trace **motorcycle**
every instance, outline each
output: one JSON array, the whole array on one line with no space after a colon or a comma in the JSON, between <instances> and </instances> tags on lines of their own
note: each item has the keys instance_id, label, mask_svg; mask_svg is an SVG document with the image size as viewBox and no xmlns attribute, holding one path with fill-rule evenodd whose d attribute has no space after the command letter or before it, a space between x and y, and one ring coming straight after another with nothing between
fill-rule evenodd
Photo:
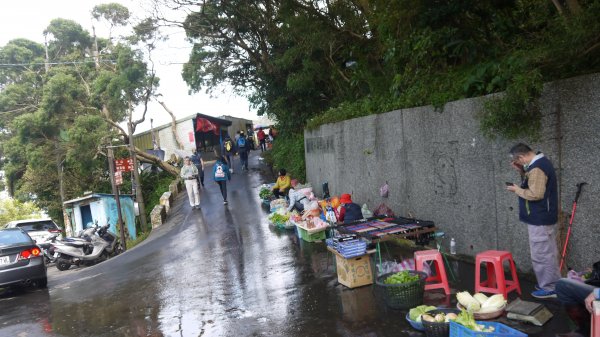
<instances>
[{"instance_id":1,"label":"motorcycle","mask_svg":"<svg viewBox=\"0 0 600 337\"><path fill-rule=\"evenodd\" d=\"M47 265L56 262L55 251L54 245L55 245L58 239L59 244L60 243L68 242L72 244L78 244L83 247L87 254L92 251L89 247L89 242L92 240L88 237L83 238L81 230L77 237L68 237L61 240L56 238L61 234L56 233L50 236L45 240L37 242L36 243L41 250L44 258L44 263Z\"/></svg>"},{"instance_id":2,"label":"motorcycle","mask_svg":"<svg viewBox=\"0 0 600 337\"><path fill-rule=\"evenodd\" d=\"M61 241L56 241L53 245L53 256L57 269L62 271L67 270L73 265L92 265L103 261L122 252L122 248L116 235L108 231L109 224L98 228L97 224L86 229L80 234L80 238L71 238Z\"/></svg>"},{"instance_id":3,"label":"motorcycle","mask_svg":"<svg viewBox=\"0 0 600 337\"><path fill-rule=\"evenodd\" d=\"M42 255L44 258L44 262L47 266L48 265L55 262L54 253L54 248L53 244L55 243L57 238L59 234L53 234L44 241L38 242L36 242L38 246L41 250L42 251Z\"/></svg>"}]
</instances>

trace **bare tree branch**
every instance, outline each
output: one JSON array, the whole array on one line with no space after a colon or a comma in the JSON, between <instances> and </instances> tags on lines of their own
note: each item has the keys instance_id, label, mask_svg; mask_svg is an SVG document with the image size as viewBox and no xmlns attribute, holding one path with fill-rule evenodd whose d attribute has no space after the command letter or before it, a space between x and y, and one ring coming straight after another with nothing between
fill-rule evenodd
<instances>
[{"instance_id":1,"label":"bare tree branch","mask_svg":"<svg viewBox=\"0 0 600 337\"><path fill-rule=\"evenodd\" d=\"M164 108L167 113L171 116L172 120L171 127L172 133L175 139L177 146L180 150L184 148L183 143L179 138L176 127L176 119L174 113L168 108L164 102L160 101L158 103Z\"/></svg>"}]
</instances>

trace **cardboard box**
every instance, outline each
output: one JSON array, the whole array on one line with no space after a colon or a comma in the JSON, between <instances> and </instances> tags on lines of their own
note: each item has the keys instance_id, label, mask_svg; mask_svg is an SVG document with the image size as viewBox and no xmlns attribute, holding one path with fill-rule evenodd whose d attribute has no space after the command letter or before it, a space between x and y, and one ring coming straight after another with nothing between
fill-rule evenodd
<instances>
[{"instance_id":1,"label":"cardboard box","mask_svg":"<svg viewBox=\"0 0 600 337\"><path fill-rule=\"evenodd\" d=\"M348 259L346 259L336 251L330 247L327 248L334 253L336 257L336 266L338 278L338 282L349 288L354 288L366 285L370 285L373 284L373 275L371 267L371 260L368 253L364 255Z\"/></svg>"}]
</instances>

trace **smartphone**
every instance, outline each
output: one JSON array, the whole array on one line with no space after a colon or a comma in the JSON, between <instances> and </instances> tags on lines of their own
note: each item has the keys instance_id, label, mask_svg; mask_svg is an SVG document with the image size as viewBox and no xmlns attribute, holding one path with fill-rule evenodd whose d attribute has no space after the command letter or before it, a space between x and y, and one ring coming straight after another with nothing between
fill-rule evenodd
<instances>
[{"instance_id":1,"label":"smartphone","mask_svg":"<svg viewBox=\"0 0 600 337\"><path fill-rule=\"evenodd\" d=\"M505 185L508 186L512 186L515 184L511 182L505 182Z\"/></svg>"}]
</instances>

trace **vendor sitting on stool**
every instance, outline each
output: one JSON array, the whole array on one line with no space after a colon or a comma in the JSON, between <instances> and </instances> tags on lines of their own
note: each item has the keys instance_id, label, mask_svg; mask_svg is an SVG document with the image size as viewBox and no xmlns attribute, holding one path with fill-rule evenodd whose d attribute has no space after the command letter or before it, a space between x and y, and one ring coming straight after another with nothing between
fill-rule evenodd
<instances>
[{"instance_id":1,"label":"vendor sitting on stool","mask_svg":"<svg viewBox=\"0 0 600 337\"><path fill-rule=\"evenodd\" d=\"M352 202L350 194L342 194L340 198L340 204L341 202L339 213L337 217L338 222L347 223L363 219L361 208L358 204Z\"/></svg>"},{"instance_id":2,"label":"vendor sitting on stool","mask_svg":"<svg viewBox=\"0 0 600 337\"><path fill-rule=\"evenodd\" d=\"M279 172L279 176L277 180L272 189L274 195L279 198L280 197L285 197L288 193L288 192L291 187L291 179L287 174L287 173L285 169L280 169Z\"/></svg>"},{"instance_id":3,"label":"vendor sitting on stool","mask_svg":"<svg viewBox=\"0 0 600 337\"><path fill-rule=\"evenodd\" d=\"M295 209L299 212L304 211L309 203L309 200L304 193L297 189L298 181L294 178L291 182L291 188L289 191L289 202L288 213Z\"/></svg>"},{"instance_id":4,"label":"vendor sitting on stool","mask_svg":"<svg viewBox=\"0 0 600 337\"><path fill-rule=\"evenodd\" d=\"M592 303L597 300L600 300L600 280L593 279L589 280L584 283L580 281L567 278L562 278L556 284L556 292L558 300L562 303L569 317L577 326L576 330L572 332L557 334L556 337L589 337L591 324ZM596 263L600 264L600 261Z\"/></svg>"}]
</instances>

